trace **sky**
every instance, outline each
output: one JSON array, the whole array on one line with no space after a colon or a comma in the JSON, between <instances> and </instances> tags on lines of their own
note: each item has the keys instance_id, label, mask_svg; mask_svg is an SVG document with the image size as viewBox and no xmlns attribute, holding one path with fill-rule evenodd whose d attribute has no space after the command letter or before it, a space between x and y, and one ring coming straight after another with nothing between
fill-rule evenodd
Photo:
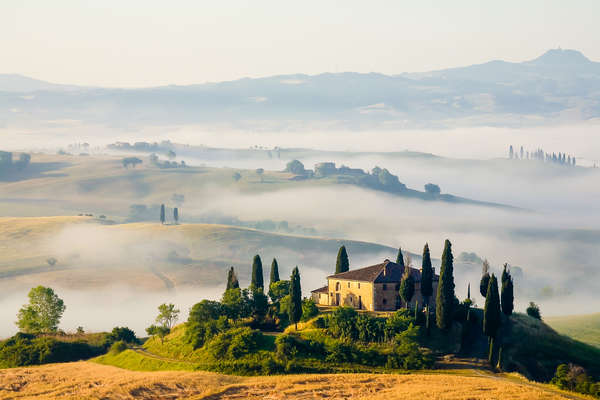
<instances>
[{"instance_id":1,"label":"sky","mask_svg":"<svg viewBox=\"0 0 600 400\"><path fill-rule=\"evenodd\" d=\"M475 0L437 1L316 1L244 0L211 2L207 1L103 0L1 0L0 5L0 47L2 51L1 73L16 73L56 83L117 87L136 87L172 84L190 84L283 74L353 71L393 74L423 71L480 63L495 59L518 62L535 58L550 48L562 47L580 50L591 60L600 60L600 26L597 22L600 6L598 0L541 0L490 2Z\"/></svg>"}]
</instances>

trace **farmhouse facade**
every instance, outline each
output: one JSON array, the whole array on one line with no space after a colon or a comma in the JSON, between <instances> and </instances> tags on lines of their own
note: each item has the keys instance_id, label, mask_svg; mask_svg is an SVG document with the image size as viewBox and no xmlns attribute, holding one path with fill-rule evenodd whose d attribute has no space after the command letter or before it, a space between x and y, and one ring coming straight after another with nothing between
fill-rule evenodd
<instances>
[{"instance_id":1,"label":"farmhouse facade","mask_svg":"<svg viewBox=\"0 0 600 400\"><path fill-rule=\"evenodd\" d=\"M333 275L327 277L327 285L311 292L312 299L318 304L332 306L349 306L360 310L379 311L393 311L406 306L398 294L405 267L386 259L383 263L378 264ZM417 301L423 305L423 299L420 292L421 276L421 271L409 266L415 285L415 292L411 301L412 305ZM439 279L434 270L433 283L433 293L429 302L430 306L435 306L435 296Z\"/></svg>"}]
</instances>

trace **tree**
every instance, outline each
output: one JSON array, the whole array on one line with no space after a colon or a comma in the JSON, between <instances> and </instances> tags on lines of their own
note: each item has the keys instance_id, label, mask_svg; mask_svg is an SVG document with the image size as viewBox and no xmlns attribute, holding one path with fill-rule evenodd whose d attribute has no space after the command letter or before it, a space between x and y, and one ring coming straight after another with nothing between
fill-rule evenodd
<instances>
[{"instance_id":1,"label":"tree","mask_svg":"<svg viewBox=\"0 0 600 400\"><path fill-rule=\"evenodd\" d=\"M339 250L337 256L335 273L338 274L338 273L347 272L349 269L349 261L346 249L344 245L342 245Z\"/></svg>"},{"instance_id":2,"label":"tree","mask_svg":"<svg viewBox=\"0 0 600 400\"><path fill-rule=\"evenodd\" d=\"M487 290L489 283L490 278L489 271L489 263L486 258L483 262L482 271L482 276L480 282L480 294L485 298L487 295Z\"/></svg>"},{"instance_id":3,"label":"tree","mask_svg":"<svg viewBox=\"0 0 600 400\"><path fill-rule=\"evenodd\" d=\"M20 330L27 333L37 333L56 332L61 318L66 308L62 299L59 298L51 288L40 286L31 289L28 295L29 299L29 303L21 308L18 313L18 320L16 323Z\"/></svg>"},{"instance_id":4,"label":"tree","mask_svg":"<svg viewBox=\"0 0 600 400\"><path fill-rule=\"evenodd\" d=\"M180 310L175 308L174 304L168 303L170 304L163 303L158 307L159 315L157 316L155 321L164 327L170 330L177 320L179 316Z\"/></svg>"},{"instance_id":5,"label":"tree","mask_svg":"<svg viewBox=\"0 0 600 400\"><path fill-rule=\"evenodd\" d=\"M248 317L252 311L251 303L249 296L248 290L244 289L236 288L227 290L224 293L221 302L228 318L235 319Z\"/></svg>"},{"instance_id":6,"label":"tree","mask_svg":"<svg viewBox=\"0 0 600 400\"><path fill-rule=\"evenodd\" d=\"M170 329L164 326L158 326L153 324L147 328L146 329L147 334L151 336L157 336L161 339L161 344L164 344L164 338L170 333Z\"/></svg>"},{"instance_id":7,"label":"tree","mask_svg":"<svg viewBox=\"0 0 600 400\"><path fill-rule=\"evenodd\" d=\"M455 287L453 273L453 258L450 241L446 239L442 256L439 282L437 290L436 303L436 323L438 327L443 330L447 330L451 327L453 314L453 309L455 298Z\"/></svg>"},{"instance_id":8,"label":"tree","mask_svg":"<svg viewBox=\"0 0 600 400\"><path fill-rule=\"evenodd\" d=\"M495 339L501 322L500 301L498 291L498 284L496 276L492 274L488 285L483 318L483 333L490 338L489 362L492 362L493 358L493 352Z\"/></svg>"},{"instance_id":9,"label":"tree","mask_svg":"<svg viewBox=\"0 0 600 400\"><path fill-rule=\"evenodd\" d=\"M276 258L273 258L273 260L271 266L270 276L269 293L268 291L269 296L273 301L272 288L273 284L279 281L280 281L279 273L278 268L278 264Z\"/></svg>"},{"instance_id":10,"label":"tree","mask_svg":"<svg viewBox=\"0 0 600 400\"><path fill-rule=\"evenodd\" d=\"M233 173L232 178L237 182L241 179L241 175L240 173L236 171L237 172Z\"/></svg>"},{"instance_id":11,"label":"tree","mask_svg":"<svg viewBox=\"0 0 600 400\"><path fill-rule=\"evenodd\" d=\"M268 298L263 292L262 287L253 291L252 292L251 304L252 308L252 315L255 321L262 321L268 310Z\"/></svg>"},{"instance_id":12,"label":"tree","mask_svg":"<svg viewBox=\"0 0 600 400\"><path fill-rule=\"evenodd\" d=\"M396 259L396 264L400 265L403 269L405 265L404 262L404 257L402 252L401 247L399 247Z\"/></svg>"},{"instance_id":13,"label":"tree","mask_svg":"<svg viewBox=\"0 0 600 400\"><path fill-rule=\"evenodd\" d=\"M513 280L511 275L507 268L509 264L504 264L504 268L501 279L501 307L502 311L505 315L510 316L514 309L514 293Z\"/></svg>"},{"instance_id":14,"label":"tree","mask_svg":"<svg viewBox=\"0 0 600 400\"><path fill-rule=\"evenodd\" d=\"M285 296L289 295L290 291L290 282L286 280L280 280L270 285L269 295L274 303L280 302Z\"/></svg>"},{"instance_id":15,"label":"tree","mask_svg":"<svg viewBox=\"0 0 600 400\"><path fill-rule=\"evenodd\" d=\"M234 270L234 269L233 265L228 271L227 279L227 283L226 290L239 288L239 282Z\"/></svg>"},{"instance_id":16,"label":"tree","mask_svg":"<svg viewBox=\"0 0 600 400\"><path fill-rule=\"evenodd\" d=\"M301 288L299 271L297 265L293 270L290 279L290 304L288 312L289 320L290 322L295 324L295 328L297 329L297 324L300 320L302 316L302 307Z\"/></svg>"},{"instance_id":17,"label":"tree","mask_svg":"<svg viewBox=\"0 0 600 400\"><path fill-rule=\"evenodd\" d=\"M173 217L176 224L178 223L179 219L179 214L178 209L176 206L173 211Z\"/></svg>"},{"instance_id":18,"label":"tree","mask_svg":"<svg viewBox=\"0 0 600 400\"><path fill-rule=\"evenodd\" d=\"M288 172L292 173L296 175L304 175L306 171L305 170L304 166L300 161L296 160L293 160L287 163L285 171Z\"/></svg>"},{"instance_id":19,"label":"tree","mask_svg":"<svg viewBox=\"0 0 600 400\"><path fill-rule=\"evenodd\" d=\"M420 291L426 306L428 306L431 297L433 293L433 272L428 243L426 243L423 250L422 262L421 277L421 282Z\"/></svg>"},{"instance_id":20,"label":"tree","mask_svg":"<svg viewBox=\"0 0 600 400\"><path fill-rule=\"evenodd\" d=\"M263 178L264 170L263 168L257 168L255 172L256 172L258 176L259 174L261 184L263 182Z\"/></svg>"},{"instance_id":21,"label":"tree","mask_svg":"<svg viewBox=\"0 0 600 400\"><path fill-rule=\"evenodd\" d=\"M513 147L514 146L510 145L509 150L509 159L513 159L514 153Z\"/></svg>"},{"instance_id":22,"label":"tree","mask_svg":"<svg viewBox=\"0 0 600 400\"><path fill-rule=\"evenodd\" d=\"M160 211L160 220L162 224L165 224L166 220L165 211L165 205L163 204L161 204Z\"/></svg>"},{"instance_id":23,"label":"tree","mask_svg":"<svg viewBox=\"0 0 600 400\"><path fill-rule=\"evenodd\" d=\"M440 194L441 192L441 190L439 186L435 184L431 183L429 183L424 186L425 192L431 195L436 196Z\"/></svg>"},{"instance_id":24,"label":"tree","mask_svg":"<svg viewBox=\"0 0 600 400\"><path fill-rule=\"evenodd\" d=\"M309 299L307 299L303 300L302 305L302 318L300 318L304 321L307 321L318 315L319 311L318 308L315 303L310 297Z\"/></svg>"},{"instance_id":25,"label":"tree","mask_svg":"<svg viewBox=\"0 0 600 400\"><path fill-rule=\"evenodd\" d=\"M262 263L261 259L259 255L255 255L253 259L252 267L251 286L252 291L253 290L265 287L264 286L264 281L263 274Z\"/></svg>"},{"instance_id":26,"label":"tree","mask_svg":"<svg viewBox=\"0 0 600 400\"><path fill-rule=\"evenodd\" d=\"M402 299L405 303L407 309L414 294L415 288L415 284L411 272L410 263L409 265L405 266L399 290L399 293Z\"/></svg>"},{"instance_id":27,"label":"tree","mask_svg":"<svg viewBox=\"0 0 600 400\"><path fill-rule=\"evenodd\" d=\"M169 150L167 153L167 157L171 160L175 159L176 158L176 154L173 150Z\"/></svg>"},{"instance_id":28,"label":"tree","mask_svg":"<svg viewBox=\"0 0 600 400\"><path fill-rule=\"evenodd\" d=\"M539 306L533 302L530 302L529 305L526 310L527 315L536 319L541 320L541 315Z\"/></svg>"}]
</instances>

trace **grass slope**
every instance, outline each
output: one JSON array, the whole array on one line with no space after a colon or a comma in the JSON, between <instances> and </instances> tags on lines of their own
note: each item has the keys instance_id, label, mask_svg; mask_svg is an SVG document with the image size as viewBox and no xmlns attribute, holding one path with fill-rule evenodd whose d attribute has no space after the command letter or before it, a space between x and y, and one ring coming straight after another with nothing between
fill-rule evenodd
<instances>
[{"instance_id":1,"label":"grass slope","mask_svg":"<svg viewBox=\"0 0 600 400\"><path fill-rule=\"evenodd\" d=\"M571 337L585 343L598 347L600 347L600 313L596 313L594 314L557 317L548 317L544 319L547 324L560 333Z\"/></svg>"},{"instance_id":2,"label":"grass slope","mask_svg":"<svg viewBox=\"0 0 600 400\"><path fill-rule=\"evenodd\" d=\"M544 385L534 384L517 378L486 374L478 371L463 371L459 374L449 373L395 375L383 374L302 375L255 377L237 377L205 372L168 371L152 372L136 372L90 362L79 362L64 364L52 364L39 367L0 370L0 399L26 398L47 399L77 399L100 398L125 399L171 398L186 399L292 399L327 398L405 400L436 398L452 400L479 399L483 400L500 399L525 400L534 399L557 400L586 398L573 394L567 394Z\"/></svg>"},{"instance_id":3,"label":"grass slope","mask_svg":"<svg viewBox=\"0 0 600 400\"><path fill-rule=\"evenodd\" d=\"M379 262L386 257L392 258L397 250L372 243L268 233L246 228L208 224L162 225L158 223L139 223L107 225L96 219L87 217L32 217L28 218L0 218L0 286L12 287L21 285L25 287L34 284L56 284L63 287L91 288L116 283L130 283L137 287L147 289L169 289L187 285L192 287L221 285L224 281L226 268L233 264L242 280L249 279L251 259L256 254L261 254L267 273L271 258L277 256L282 274L288 274L294 265L316 268L326 272L333 271L338 248L342 244L347 245L354 266L359 266L364 262ZM55 266L50 266L46 261L52 257L58 260Z\"/></svg>"}]
</instances>

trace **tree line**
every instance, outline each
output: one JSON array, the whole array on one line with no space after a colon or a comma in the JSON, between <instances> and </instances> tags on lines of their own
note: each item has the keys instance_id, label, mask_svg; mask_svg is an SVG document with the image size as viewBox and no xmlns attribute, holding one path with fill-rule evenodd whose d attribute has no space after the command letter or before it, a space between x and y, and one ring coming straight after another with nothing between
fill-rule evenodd
<instances>
[{"instance_id":1,"label":"tree line","mask_svg":"<svg viewBox=\"0 0 600 400\"><path fill-rule=\"evenodd\" d=\"M541 147L535 150L527 151L524 150L523 146L520 146L520 150L516 151L513 147L514 146L510 144L508 152L509 159L522 160L535 160L548 163L552 163L561 165L574 166L576 165L576 157L562 152L554 153L556 152L551 153L545 152Z\"/></svg>"}]
</instances>

